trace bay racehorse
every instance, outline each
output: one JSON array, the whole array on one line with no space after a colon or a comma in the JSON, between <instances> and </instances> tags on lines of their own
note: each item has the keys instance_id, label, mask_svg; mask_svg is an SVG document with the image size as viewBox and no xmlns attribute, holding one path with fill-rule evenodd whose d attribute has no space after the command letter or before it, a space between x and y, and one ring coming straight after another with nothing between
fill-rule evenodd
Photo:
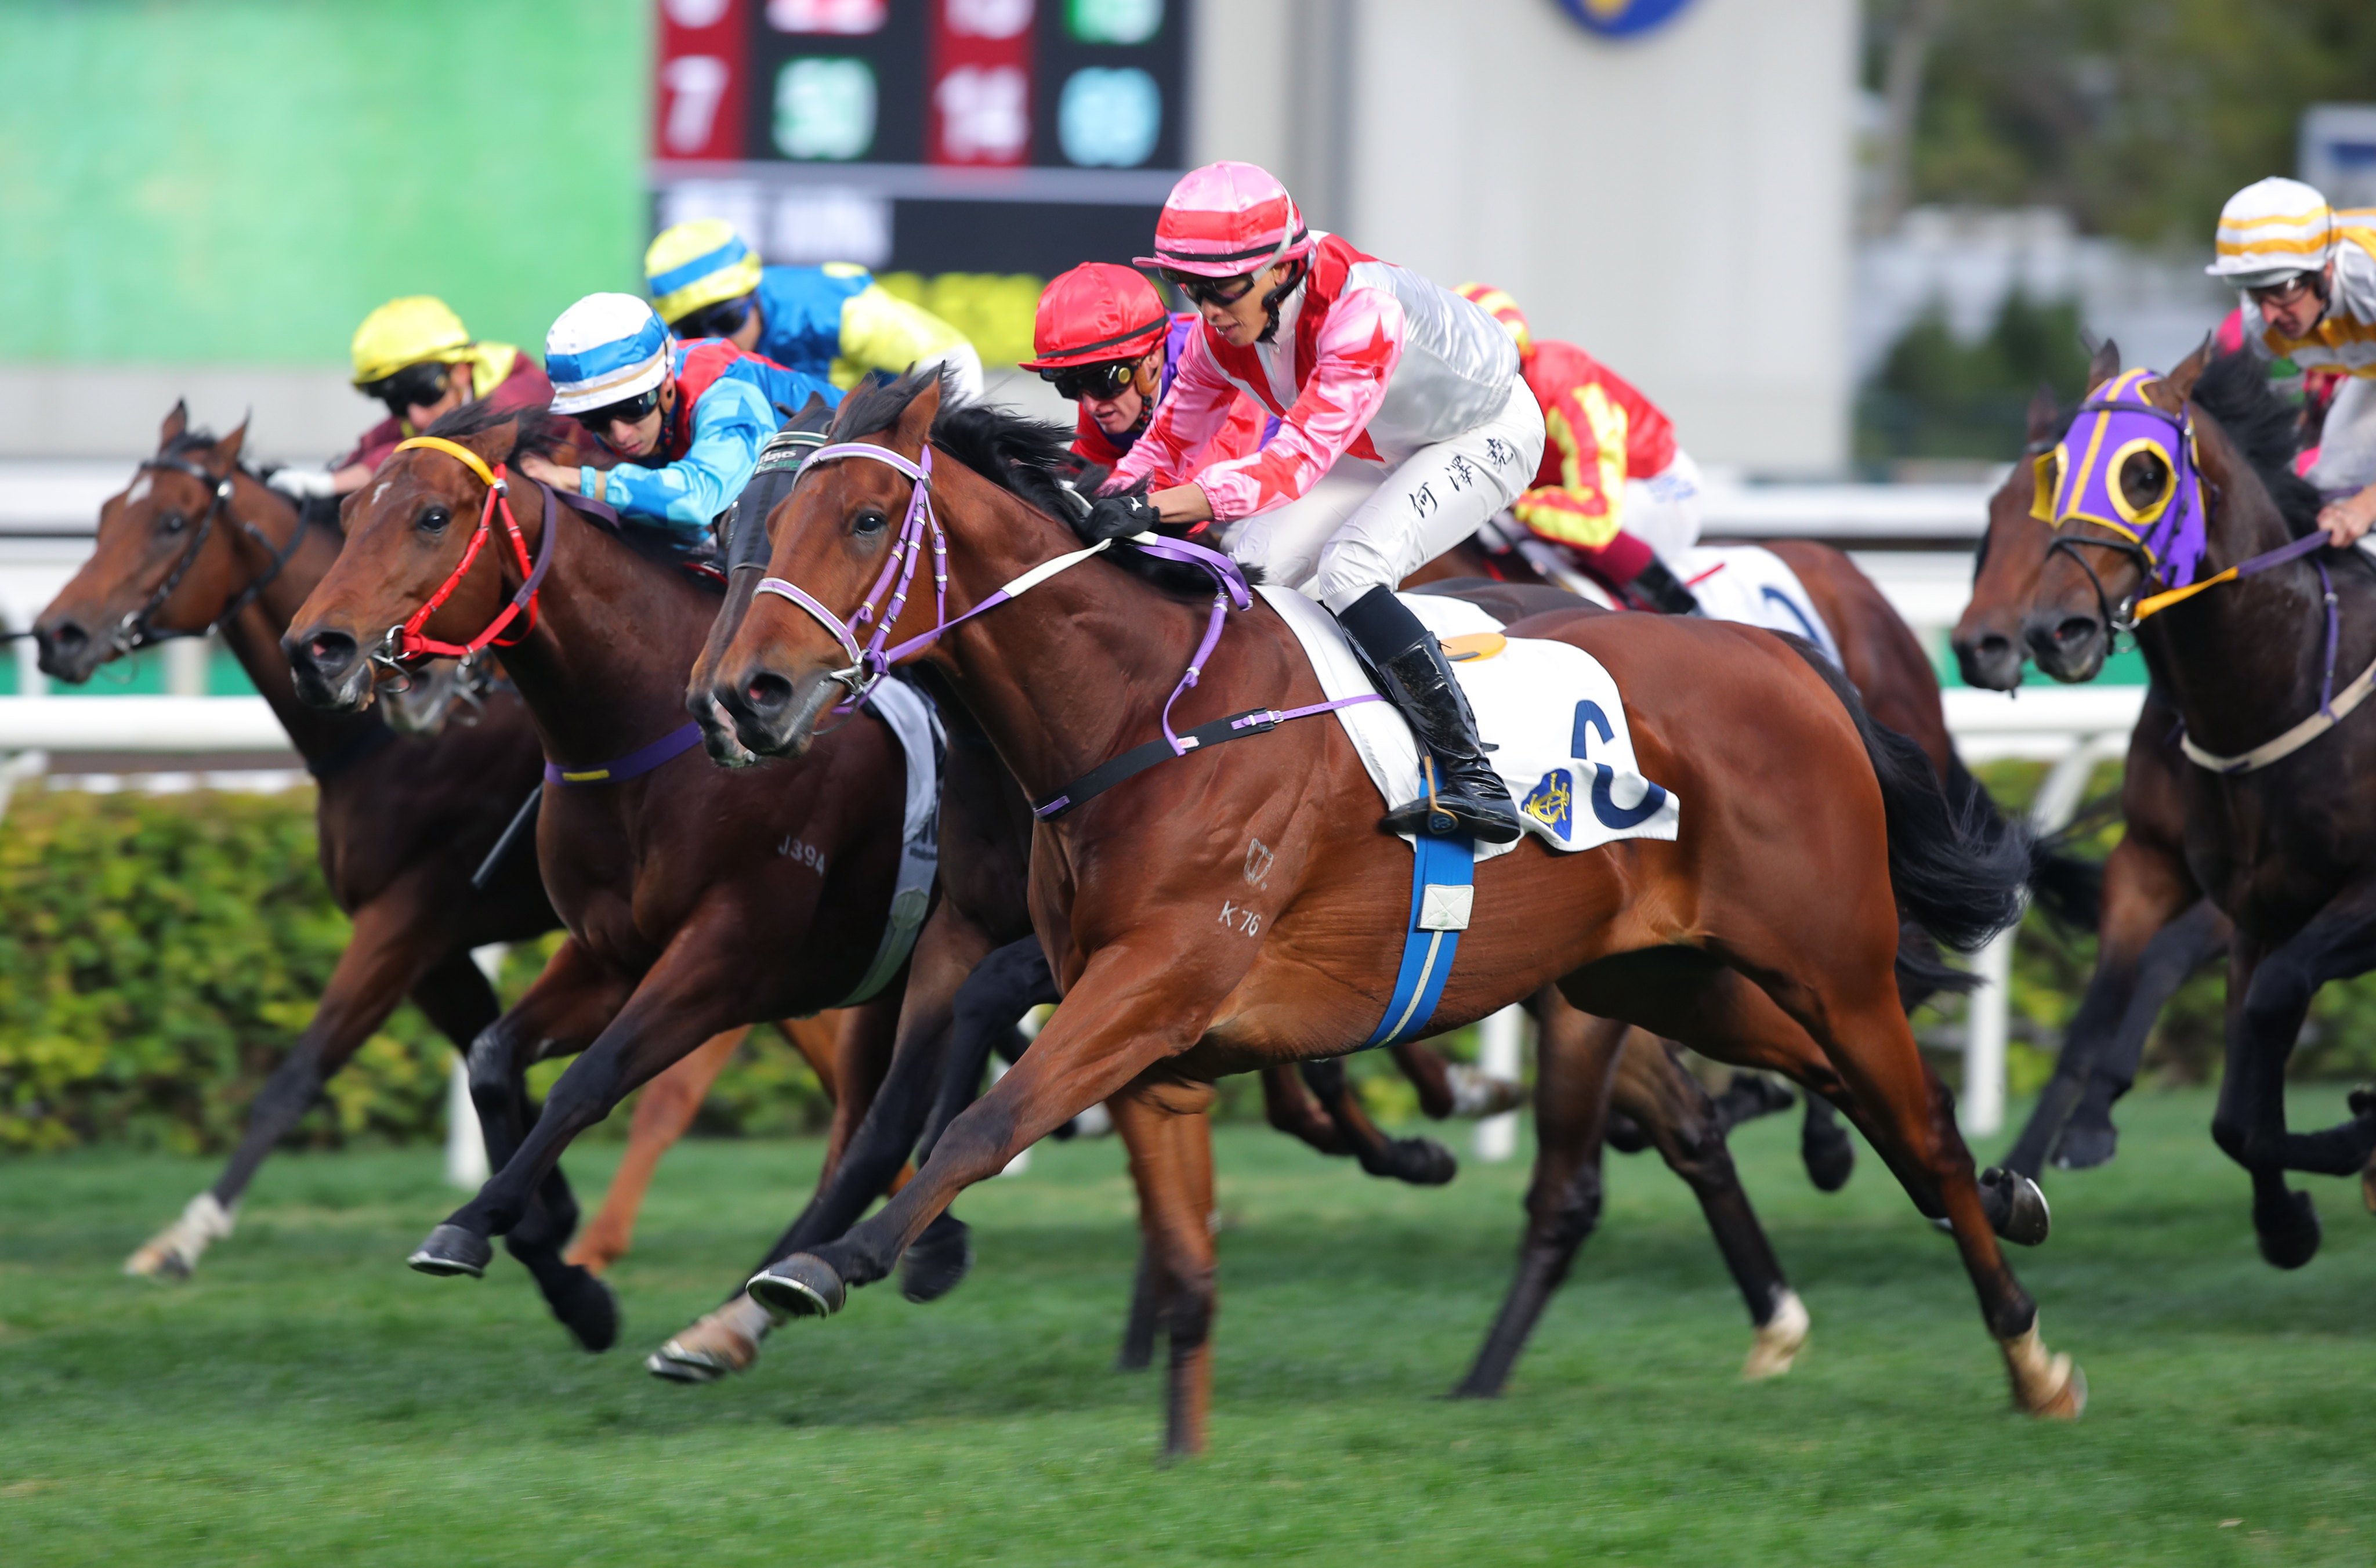
<instances>
[{"instance_id":1,"label":"bay racehorse","mask_svg":"<svg viewBox=\"0 0 2376 1568\"><path fill-rule=\"evenodd\" d=\"M2038 668L2061 681L2088 680L2100 671L2116 632L2129 627L2183 728L2183 847L2193 879L2235 923L2228 968L2227 1063L2213 1126L2215 1140L2252 1177L2252 1218L2263 1255L2277 1267L2299 1267L2316 1253L2321 1229L2310 1194L2287 1187L2289 1170L2345 1176L2364 1171L2376 1146L2376 1106L2355 1095L2351 1121L2302 1134L2287 1127L2283 1074L2314 993L2325 983L2376 968L2376 810L2363 783L2376 766L2376 723L2351 717L2376 680L2376 575L2358 551L2330 554L2316 527L2318 494L2293 472L2294 418L2268 387L2264 368L2245 354L2212 361L2200 350L2164 376L2135 370L2091 386L2076 423L2051 455L2058 533L2023 628Z\"/></svg>"},{"instance_id":2,"label":"bay racehorse","mask_svg":"<svg viewBox=\"0 0 2376 1568\"><path fill-rule=\"evenodd\" d=\"M2191 974L2226 953L2231 924L2198 886L2185 857L2182 786L2188 765L2177 741L2180 719L2159 686L2150 686L2126 751L2118 801L2125 832L2104 863L2096 967L2066 1028L2055 1069L2003 1164L2034 1178L2049 1164L2082 1170L2108 1162L2118 1146L2110 1109L2133 1082L2144 1046L2161 1010ZM2049 390L2041 390L2028 410L2027 449L1989 500L1987 527L1976 557L1972 596L1950 636L1965 682L1977 688L2013 691L2022 683L2026 656L2023 625L2057 532L2050 520L2037 516L2037 459L2051 455L2072 421ZM2119 349L2108 341L2094 355L2090 384L2108 382L2120 369Z\"/></svg>"},{"instance_id":3,"label":"bay racehorse","mask_svg":"<svg viewBox=\"0 0 2376 1568\"><path fill-rule=\"evenodd\" d=\"M245 428L220 440L192 430L179 403L160 426L159 450L124 492L103 503L93 552L33 624L44 673L79 684L107 662L162 641L219 632L315 778L321 861L331 894L354 928L313 1017L252 1105L240 1144L216 1182L126 1261L127 1273L186 1277L211 1241L226 1234L256 1169L407 994L460 1050L498 1016L495 996L468 955L475 944L529 940L557 925L530 854L486 861L540 766L533 732L517 697L498 686L479 699L474 715L423 733L406 732L378 714L327 715L296 701L280 640L290 615L335 560L341 535L315 525L240 462ZM620 1170L586 1236L588 1265L600 1268L624 1250L650 1170L686 1123L707 1086L672 1071L643 1097ZM808 1020L790 1026L797 1044L832 1092L832 1025ZM735 1030L712 1041L685 1065L712 1076L742 1036Z\"/></svg>"},{"instance_id":4,"label":"bay racehorse","mask_svg":"<svg viewBox=\"0 0 2376 1568\"><path fill-rule=\"evenodd\" d=\"M1777 1069L1844 1104L1925 1213L1947 1218L2023 1409L2071 1417L2084 1398L2075 1368L2043 1347L2035 1312L1999 1249L1995 1225L2039 1233L2034 1190L1978 1182L1954 1123L1952 1098L1923 1063L1899 1004L1900 905L1945 939L1968 945L2014 918L2027 848L2009 834L1990 850L1952 814L1914 743L1873 727L1844 681L1777 636L1726 624L1552 613L1517 629L1583 647L1618 680L1644 770L1691 804L1678 841L1634 840L1561 858L1527 844L1478 868L1475 915L1432 1025L1454 1028L1554 983L1581 1009L1645 1027L1723 1061ZM780 1305L838 1311L849 1286L879 1279L952 1197L1089 1104L1107 1100L1130 1149L1170 1345L1167 1446L1177 1453L1203 1444L1214 1296L1210 1148L1203 1116L1214 1076L1288 1060L1339 1055L1374 1030L1387 1002L1411 897L1407 848L1375 830L1374 788L1336 725L1305 721L1148 772L1034 832L1032 915L1065 998L1024 1060L953 1123L906 1189L846 1236L754 1279ZM756 602L724 655L715 695L754 750L804 752L838 698L876 673L844 619L906 563L934 555L935 589L878 605L875 660L891 638L940 667L1024 787L1042 801L1153 733L1185 666L1202 667L1179 721L1318 704L1320 686L1292 633L1267 608L1236 614L1208 656L1199 641L1245 589L1225 568L1218 594L1182 592L1087 549L1052 510L1067 504L1042 470L960 460L1001 410L959 408L934 440L938 382L915 378L846 400L834 434L776 517L771 579L798 594ZM1243 879L1249 834L1272 851L1262 888Z\"/></svg>"},{"instance_id":5,"label":"bay racehorse","mask_svg":"<svg viewBox=\"0 0 2376 1568\"><path fill-rule=\"evenodd\" d=\"M499 413L473 404L442 419L425 442L398 451L346 510L347 546L298 610L283 644L300 698L315 707L353 713L371 703L377 656L497 646L531 719L545 781L536 830L537 862L569 935L518 1004L478 1035L469 1051L471 1089L497 1170L481 1194L435 1231L411 1261L423 1272L481 1274L500 1233L581 1343L599 1350L615 1339L618 1312L607 1287L561 1255L577 1215L557 1161L567 1142L630 1092L724 1029L839 1005L878 955L900 861L908 770L898 741L872 716L844 726L797 766L732 774L707 766L680 712L683 681L716 606L716 595L671 564L657 564L539 485L494 486L525 428L532 449L562 453L573 434L541 413ZM854 1008L835 1063L835 1152L863 1111L887 1053L897 989ZM538 1111L528 1101L523 1075L536 1059L581 1051Z\"/></svg>"}]
</instances>

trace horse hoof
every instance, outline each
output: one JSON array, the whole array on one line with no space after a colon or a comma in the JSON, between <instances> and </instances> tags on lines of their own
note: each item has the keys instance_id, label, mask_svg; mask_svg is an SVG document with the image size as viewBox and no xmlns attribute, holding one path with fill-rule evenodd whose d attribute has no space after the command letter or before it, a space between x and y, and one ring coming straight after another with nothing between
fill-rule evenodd
<instances>
[{"instance_id":1,"label":"horse hoof","mask_svg":"<svg viewBox=\"0 0 2376 1568\"><path fill-rule=\"evenodd\" d=\"M437 1226L406 1262L413 1270L435 1276L464 1276L481 1278L493 1252L489 1239L451 1223Z\"/></svg>"},{"instance_id":2,"label":"horse hoof","mask_svg":"<svg viewBox=\"0 0 2376 1568\"><path fill-rule=\"evenodd\" d=\"M1452 1095L1451 1117L1466 1119L1481 1119L1517 1110L1526 1100L1526 1090L1520 1083L1491 1075L1477 1065L1455 1062L1447 1065L1446 1077Z\"/></svg>"},{"instance_id":3,"label":"horse hoof","mask_svg":"<svg viewBox=\"0 0 2376 1568\"><path fill-rule=\"evenodd\" d=\"M621 1316L615 1294L600 1277L583 1268L571 1267L556 1277L548 1293L548 1303L554 1315L588 1353L605 1352L615 1344L620 1331Z\"/></svg>"},{"instance_id":4,"label":"horse hoof","mask_svg":"<svg viewBox=\"0 0 2376 1568\"><path fill-rule=\"evenodd\" d=\"M809 1253L795 1253L772 1265L753 1277L746 1284L746 1292L768 1310L787 1317L829 1316L840 1311L846 1301L846 1288L839 1275L823 1260Z\"/></svg>"},{"instance_id":5,"label":"horse hoof","mask_svg":"<svg viewBox=\"0 0 2376 1568\"><path fill-rule=\"evenodd\" d=\"M1992 1166L1980 1175L1980 1196L1993 1230L2002 1238L2019 1245L2036 1246L2047 1240L2050 1228L2050 1213L2043 1192L2029 1178Z\"/></svg>"},{"instance_id":6,"label":"horse hoof","mask_svg":"<svg viewBox=\"0 0 2376 1568\"><path fill-rule=\"evenodd\" d=\"M194 1272L191 1260L178 1248L161 1237L144 1244L127 1258L123 1266L123 1273L129 1277L180 1282L191 1278Z\"/></svg>"},{"instance_id":7,"label":"horse hoof","mask_svg":"<svg viewBox=\"0 0 2376 1568\"><path fill-rule=\"evenodd\" d=\"M902 1293L907 1301L921 1304L936 1301L956 1288L968 1273L973 1261L968 1227L946 1214L933 1223L902 1257L900 1267Z\"/></svg>"},{"instance_id":8,"label":"horse hoof","mask_svg":"<svg viewBox=\"0 0 2376 1568\"><path fill-rule=\"evenodd\" d=\"M1802 1132L1802 1160L1812 1182L1820 1192L1832 1193L1842 1190L1852 1175L1856 1159L1855 1146L1845 1130L1835 1124L1806 1127Z\"/></svg>"},{"instance_id":9,"label":"horse hoof","mask_svg":"<svg viewBox=\"0 0 2376 1568\"><path fill-rule=\"evenodd\" d=\"M2048 1353L2035 1322L2019 1338L2002 1344L2016 1406L2037 1419L2076 1420L2084 1411L2088 1395L2085 1377L2068 1354Z\"/></svg>"},{"instance_id":10,"label":"horse hoof","mask_svg":"<svg viewBox=\"0 0 2376 1568\"><path fill-rule=\"evenodd\" d=\"M1447 1184L1457 1175L1457 1159L1439 1143L1424 1136L1395 1141L1392 1156L1392 1174L1408 1184L1429 1186Z\"/></svg>"},{"instance_id":11,"label":"horse hoof","mask_svg":"<svg viewBox=\"0 0 2376 1568\"><path fill-rule=\"evenodd\" d=\"M2288 1190L2282 1204L2269 1210L2256 1204L2252 1214L2259 1248L2265 1261L2277 1268L2289 1270L2301 1267L2314 1257L2322 1241L2322 1229L2313 1200L2308 1192Z\"/></svg>"},{"instance_id":12,"label":"horse hoof","mask_svg":"<svg viewBox=\"0 0 2376 1568\"><path fill-rule=\"evenodd\" d=\"M2110 1162L2116 1154L2118 1138L2116 1129L2109 1120L2083 1122L2074 1118L2061 1132L2052 1157L2052 1163L2059 1169L2074 1170L2097 1168Z\"/></svg>"},{"instance_id":13,"label":"horse hoof","mask_svg":"<svg viewBox=\"0 0 2376 1568\"><path fill-rule=\"evenodd\" d=\"M754 1363L764 1338L774 1324L765 1309L746 1295L737 1298L701 1318L647 1359L644 1367L654 1377L686 1384L706 1384L748 1370Z\"/></svg>"},{"instance_id":14,"label":"horse hoof","mask_svg":"<svg viewBox=\"0 0 2376 1568\"><path fill-rule=\"evenodd\" d=\"M1744 1381L1766 1381L1788 1372L1808 1340L1812 1318L1794 1291L1784 1289L1767 1323L1757 1328L1752 1348L1740 1372Z\"/></svg>"}]
</instances>

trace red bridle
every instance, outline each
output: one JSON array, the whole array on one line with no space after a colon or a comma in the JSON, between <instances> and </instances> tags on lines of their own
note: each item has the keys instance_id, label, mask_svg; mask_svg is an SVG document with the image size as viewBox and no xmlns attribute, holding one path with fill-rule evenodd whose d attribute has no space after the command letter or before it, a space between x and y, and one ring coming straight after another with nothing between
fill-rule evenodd
<instances>
[{"instance_id":1,"label":"red bridle","mask_svg":"<svg viewBox=\"0 0 2376 1568\"><path fill-rule=\"evenodd\" d=\"M533 630L536 617L536 595L550 558L555 527L552 507L548 506L545 533L533 564L509 504L505 466L498 463L491 469L478 455L460 444L433 436L418 436L399 443L394 452L416 448L439 450L462 461L489 489L481 518L459 563L438 588L405 621L389 631L383 656L395 662L437 656L470 659L486 648L516 646ZM452 644L427 636L422 629L462 583L492 535L498 512L524 577L523 585L483 630L464 644ZM515 636L504 640L500 634L524 612L525 620Z\"/></svg>"}]
</instances>

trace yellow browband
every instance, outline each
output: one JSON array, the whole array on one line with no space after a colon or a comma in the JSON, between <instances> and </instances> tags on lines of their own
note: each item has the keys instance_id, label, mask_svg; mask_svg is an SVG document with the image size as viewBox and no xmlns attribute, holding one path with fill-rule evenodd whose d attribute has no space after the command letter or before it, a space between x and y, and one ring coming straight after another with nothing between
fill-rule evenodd
<instances>
[{"instance_id":1,"label":"yellow browband","mask_svg":"<svg viewBox=\"0 0 2376 1568\"><path fill-rule=\"evenodd\" d=\"M432 449L443 452L461 461L492 489L501 490L505 487L480 456L467 447L450 440L434 436L416 436L402 441L394 448L392 454L416 448Z\"/></svg>"}]
</instances>

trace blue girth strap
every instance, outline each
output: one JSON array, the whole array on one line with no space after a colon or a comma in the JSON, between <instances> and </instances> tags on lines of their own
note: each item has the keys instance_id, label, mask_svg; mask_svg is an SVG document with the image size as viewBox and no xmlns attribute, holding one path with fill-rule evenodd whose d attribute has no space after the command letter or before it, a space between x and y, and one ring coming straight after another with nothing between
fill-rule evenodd
<instances>
[{"instance_id":1,"label":"blue girth strap","mask_svg":"<svg viewBox=\"0 0 2376 1568\"><path fill-rule=\"evenodd\" d=\"M1405 944L1394 991L1380 1024L1360 1049L1388 1045L1426 1034L1455 959L1460 932L1468 926L1473 895L1474 845L1466 837L1442 838L1423 836L1416 838L1413 882Z\"/></svg>"},{"instance_id":2,"label":"blue girth strap","mask_svg":"<svg viewBox=\"0 0 2376 1568\"><path fill-rule=\"evenodd\" d=\"M701 742L702 731L698 722L690 721L664 737L612 762L588 767L564 767L548 760L543 770L546 783L555 785L587 785L621 782L648 773Z\"/></svg>"}]
</instances>

